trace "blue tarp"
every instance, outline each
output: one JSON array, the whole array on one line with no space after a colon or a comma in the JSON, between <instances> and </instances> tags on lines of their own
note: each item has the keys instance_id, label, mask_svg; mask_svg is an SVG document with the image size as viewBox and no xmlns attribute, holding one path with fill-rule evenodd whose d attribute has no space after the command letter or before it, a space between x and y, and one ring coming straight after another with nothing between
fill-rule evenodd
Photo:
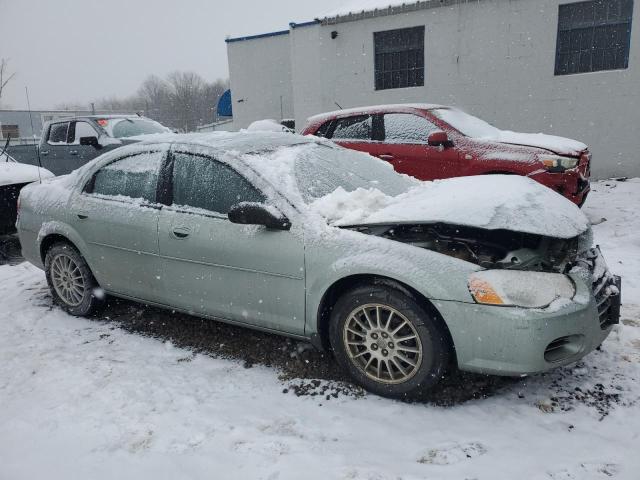
<instances>
[{"instance_id":1,"label":"blue tarp","mask_svg":"<svg viewBox=\"0 0 640 480\"><path fill-rule=\"evenodd\" d=\"M232 117L232 105L231 92L228 88L219 99L217 107L217 115L221 116Z\"/></svg>"}]
</instances>

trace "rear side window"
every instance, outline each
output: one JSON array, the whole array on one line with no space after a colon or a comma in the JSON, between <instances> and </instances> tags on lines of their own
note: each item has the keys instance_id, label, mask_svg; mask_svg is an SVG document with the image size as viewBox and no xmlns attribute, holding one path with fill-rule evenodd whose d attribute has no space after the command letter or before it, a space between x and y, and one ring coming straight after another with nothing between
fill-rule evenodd
<instances>
[{"instance_id":1,"label":"rear side window","mask_svg":"<svg viewBox=\"0 0 640 480\"><path fill-rule=\"evenodd\" d=\"M51 125L49 135L48 143L53 144L66 144L68 134L69 122L64 122L62 123L56 123Z\"/></svg>"},{"instance_id":2,"label":"rear side window","mask_svg":"<svg viewBox=\"0 0 640 480\"><path fill-rule=\"evenodd\" d=\"M117 160L101 169L94 175L92 193L102 195L118 197L122 196L134 199L143 199L150 202L155 202L159 168L163 157L163 152L147 152Z\"/></svg>"},{"instance_id":3,"label":"rear side window","mask_svg":"<svg viewBox=\"0 0 640 480\"><path fill-rule=\"evenodd\" d=\"M385 143L405 143L416 144L427 143L429 134L440 129L435 125L426 119L415 114L393 113L393 114L384 114Z\"/></svg>"},{"instance_id":4,"label":"rear side window","mask_svg":"<svg viewBox=\"0 0 640 480\"><path fill-rule=\"evenodd\" d=\"M368 141L372 139L373 121L371 115L359 115L359 116L337 119L331 139L342 139L361 140Z\"/></svg>"},{"instance_id":5,"label":"rear side window","mask_svg":"<svg viewBox=\"0 0 640 480\"><path fill-rule=\"evenodd\" d=\"M173 180L173 205L202 209L226 215L233 205L242 202L265 202L265 197L242 176L231 168L208 157L183 153L174 153Z\"/></svg>"}]
</instances>

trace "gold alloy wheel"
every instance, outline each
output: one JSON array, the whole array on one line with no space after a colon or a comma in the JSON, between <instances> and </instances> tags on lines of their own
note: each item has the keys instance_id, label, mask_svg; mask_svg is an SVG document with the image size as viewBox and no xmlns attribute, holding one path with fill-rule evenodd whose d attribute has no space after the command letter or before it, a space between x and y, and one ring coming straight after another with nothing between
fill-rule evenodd
<instances>
[{"instance_id":1,"label":"gold alloy wheel","mask_svg":"<svg viewBox=\"0 0 640 480\"><path fill-rule=\"evenodd\" d=\"M79 267L71 257L65 254L58 254L52 259L50 270L51 280L55 290L62 300L69 306L75 307L81 304L84 296L85 289L85 285L82 273Z\"/></svg>"},{"instance_id":2,"label":"gold alloy wheel","mask_svg":"<svg viewBox=\"0 0 640 480\"><path fill-rule=\"evenodd\" d=\"M390 306L376 303L363 305L357 308L350 313L344 325L342 338L349 358L366 376L378 382L389 384L397 384L405 382L414 376L420 367L423 355L421 343L416 330L412 324L402 313Z\"/></svg>"}]
</instances>

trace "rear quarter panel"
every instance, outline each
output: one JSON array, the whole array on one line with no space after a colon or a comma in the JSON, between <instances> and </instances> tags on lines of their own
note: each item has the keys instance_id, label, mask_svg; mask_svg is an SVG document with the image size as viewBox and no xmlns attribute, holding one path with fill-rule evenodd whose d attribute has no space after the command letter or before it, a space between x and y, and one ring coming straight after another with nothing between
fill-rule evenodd
<instances>
[{"instance_id":1,"label":"rear quarter panel","mask_svg":"<svg viewBox=\"0 0 640 480\"><path fill-rule=\"evenodd\" d=\"M40 254L40 246L42 242L48 235L55 234L61 235L73 242L81 252L85 249L85 245L70 224L70 213L68 209L70 194L69 178L65 177L58 177L41 183L33 183L22 189L20 196L20 207L17 228L22 248L23 255L29 262L43 269L43 263Z\"/></svg>"}]
</instances>

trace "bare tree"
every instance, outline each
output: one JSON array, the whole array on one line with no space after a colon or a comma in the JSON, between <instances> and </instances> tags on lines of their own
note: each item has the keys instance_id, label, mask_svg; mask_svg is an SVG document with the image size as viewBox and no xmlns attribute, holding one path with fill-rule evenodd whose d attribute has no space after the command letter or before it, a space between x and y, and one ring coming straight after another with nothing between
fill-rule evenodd
<instances>
[{"instance_id":1,"label":"bare tree","mask_svg":"<svg viewBox=\"0 0 640 480\"><path fill-rule=\"evenodd\" d=\"M205 83L203 79L197 73L176 71L168 75L168 80L171 90L172 108L176 118L179 123L179 128L184 131L193 131L200 122L198 116L198 112Z\"/></svg>"},{"instance_id":2,"label":"bare tree","mask_svg":"<svg viewBox=\"0 0 640 480\"><path fill-rule=\"evenodd\" d=\"M199 125L211 123L217 120L216 109L218 99L228 87L228 80L217 80L211 83L205 82L197 73L175 71L163 79L155 75L148 76L143 82L135 95L126 98L110 97L95 101L96 109L117 112L144 112L144 115L158 121L164 125L182 131L193 131Z\"/></svg>"},{"instance_id":3,"label":"bare tree","mask_svg":"<svg viewBox=\"0 0 640 480\"><path fill-rule=\"evenodd\" d=\"M146 116L156 119L162 123L170 114L170 91L168 83L155 75L151 75L144 80L138 91L137 95L139 103L141 103Z\"/></svg>"},{"instance_id":4,"label":"bare tree","mask_svg":"<svg viewBox=\"0 0 640 480\"><path fill-rule=\"evenodd\" d=\"M0 61L0 102L2 98L2 93L4 88L11 79L15 76L15 72L10 74L9 75L8 67L9 59L2 58Z\"/></svg>"}]
</instances>

